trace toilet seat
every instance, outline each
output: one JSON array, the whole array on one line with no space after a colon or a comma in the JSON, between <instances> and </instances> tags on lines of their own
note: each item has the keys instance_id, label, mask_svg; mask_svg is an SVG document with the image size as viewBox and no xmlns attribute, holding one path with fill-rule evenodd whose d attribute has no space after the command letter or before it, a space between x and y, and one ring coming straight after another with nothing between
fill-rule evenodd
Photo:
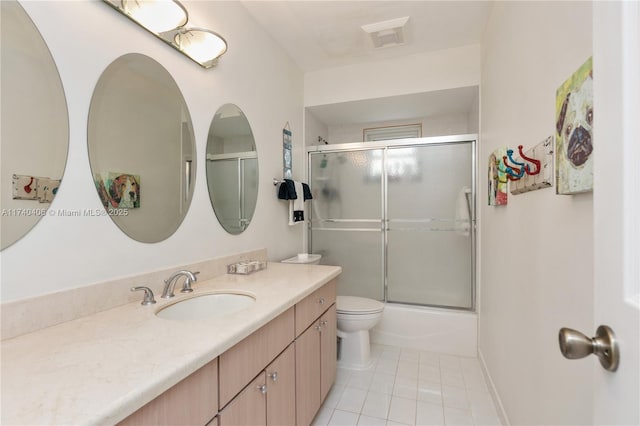
<instances>
[{"instance_id":1,"label":"toilet seat","mask_svg":"<svg viewBox=\"0 0 640 426\"><path fill-rule=\"evenodd\" d=\"M337 314L356 315L365 315L374 314L382 312L384 308L384 304L376 300L366 298L350 296L337 296L336 305Z\"/></svg>"}]
</instances>

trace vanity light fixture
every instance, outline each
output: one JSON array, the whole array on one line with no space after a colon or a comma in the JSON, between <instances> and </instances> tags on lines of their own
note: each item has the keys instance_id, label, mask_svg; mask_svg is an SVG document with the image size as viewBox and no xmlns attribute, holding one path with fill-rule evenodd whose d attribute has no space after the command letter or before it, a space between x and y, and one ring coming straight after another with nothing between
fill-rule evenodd
<instances>
[{"instance_id":1,"label":"vanity light fixture","mask_svg":"<svg viewBox=\"0 0 640 426\"><path fill-rule=\"evenodd\" d=\"M188 23L188 14L185 8L177 1L155 0L120 0L120 10L130 18L143 27L156 34L176 29L182 27Z\"/></svg>"},{"instance_id":2,"label":"vanity light fixture","mask_svg":"<svg viewBox=\"0 0 640 426\"><path fill-rule=\"evenodd\" d=\"M102 0L106 3L130 19L204 68L210 68L216 65L219 57L227 51L227 44L223 37L216 33L207 29L186 27L189 17L186 9L178 0Z\"/></svg>"},{"instance_id":3,"label":"vanity light fixture","mask_svg":"<svg viewBox=\"0 0 640 426\"><path fill-rule=\"evenodd\" d=\"M175 45L181 52L206 68L213 66L218 57L225 53L227 49L227 45L225 41L221 36L214 32L209 30L197 28L193 28L183 31L181 30L176 33L173 39Z\"/></svg>"}]
</instances>

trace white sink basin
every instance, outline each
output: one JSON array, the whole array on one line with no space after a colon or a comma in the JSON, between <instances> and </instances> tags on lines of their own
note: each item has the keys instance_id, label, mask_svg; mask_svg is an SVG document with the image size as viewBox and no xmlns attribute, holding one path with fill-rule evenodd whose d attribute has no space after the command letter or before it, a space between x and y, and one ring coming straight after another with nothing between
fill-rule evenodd
<instances>
[{"instance_id":1,"label":"white sink basin","mask_svg":"<svg viewBox=\"0 0 640 426\"><path fill-rule=\"evenodd\" d=\"M255 303L255 297L246 294L236 293L210 293L182 300L162 308L155 314L159 317L165 319L183 321L205 319L219 317L231 314L246 308Z\"/></svg>"}]
</instances>

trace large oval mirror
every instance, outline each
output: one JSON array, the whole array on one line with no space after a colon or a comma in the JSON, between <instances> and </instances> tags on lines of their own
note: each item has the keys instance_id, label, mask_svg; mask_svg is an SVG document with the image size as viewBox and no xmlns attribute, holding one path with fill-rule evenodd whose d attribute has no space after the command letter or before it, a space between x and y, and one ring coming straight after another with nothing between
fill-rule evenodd
<instances>
[{"instance_id":1,"label":"large oval mirror","mask_svg":"<svg viewBox=\"0 0 640 426\"><path fill-rule=\"evenodd\" d=\"M22 7L15 1L1 1L1 70L1 118L1 166L1 217L0 250L8 247L30 231L43 216L52 213L47 211L56 193L64 172L68 150L69 136L68 111L62 84L54 61L41 35Z\"/></svg>"},{"instance_id":2,"label":"large oval mirror","mask_svg":"<svg viewBox=\"0 0 640 426\"><path fill-rule=\"evenodd\" d=\"M146 56L134 53L122 56L109 65L98 81L91 101L88 129L88 146L90 163L95 185L101 201L113 221L130 237L141 242L152 243L164 240L176 231L185 216L191 201L195 174L195 151L192 124L185 101L177 85L167 70L154 60Z\"/></svg>"},{"instance_id":3,"label":"large oval mirror","mask_svg":"<svg viewBox=\"0 0 640 426\"><path fill-rule=\"evenodd\" d=\"M224 229L231 234L239 234L247 228L252 220L256 205L258 190L258 160L255 142L248 120L240 108L233 104L224 104L215 114L209 130L206 153L206 172L210 199L217 218Z\"/></svg>"}]
</instances>

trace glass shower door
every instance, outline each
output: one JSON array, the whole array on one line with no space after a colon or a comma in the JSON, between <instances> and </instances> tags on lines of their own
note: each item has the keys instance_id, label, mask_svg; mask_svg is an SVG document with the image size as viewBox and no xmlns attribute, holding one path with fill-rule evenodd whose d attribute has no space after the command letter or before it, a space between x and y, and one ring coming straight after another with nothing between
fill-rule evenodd
<instances>
[{"instance_id":1,"label":"glass shower door","mask_svg":"<svg viewBox=\"0 0 640 426\"><path fill-rule=\"evenodd\" d=\"M388 147L387 166L387 203L387 300L393 302L469 309L473 309L473 244L472 237L473 201L472 196L473 142L423 145L407 147Z\"/></svg>"},{"instance_id":2,"label":"glass shower door","mask_svg":"<svg viewBox=\"0 0 640 426\"><path fill-rule=\"evenodd\" d=\"M237 158L223 159L207 160L208 165L207 170L208 187L217 189L214 191L210 191L212 198L212 202L216 207L216 215L223 227L233 233L239 233L242 229L240 221L240 203L239 194L241 181L241 177L238 172L239 166L239 162ZM214 167L209 167L210 163Z\"/></svg>"},{"instance_id":3,"label":"glass shower door","mask_svg":"<svg viewBox=\"0 0 640 426\"><path fill-rule=\"evenodd\" d=\"M207 163L214 166L208 168L207 178L209 188L216 188L211 192L212 202L216 207L216 214L220 222L227 231L233 234L238 234L247 228L255 210L256 204L258 165L257 158L249 158L234 157L223 159L208 159Z\"/></svg>"},{"instance_id":4,"label":"glass shower door","mask_svg":"<svg viewBox=\"0 0 640 426\"><path fill-rule=\"evenodd\" d=\"M384 270L383 197L383 149L378 149L343 152L310 153L310 167L311 187L313 196L311 216L311 251L323 255L322 263L342 266L342 273L338 280L338 294L365 297L384 301Z\"/></svg>"}]
</instances>

